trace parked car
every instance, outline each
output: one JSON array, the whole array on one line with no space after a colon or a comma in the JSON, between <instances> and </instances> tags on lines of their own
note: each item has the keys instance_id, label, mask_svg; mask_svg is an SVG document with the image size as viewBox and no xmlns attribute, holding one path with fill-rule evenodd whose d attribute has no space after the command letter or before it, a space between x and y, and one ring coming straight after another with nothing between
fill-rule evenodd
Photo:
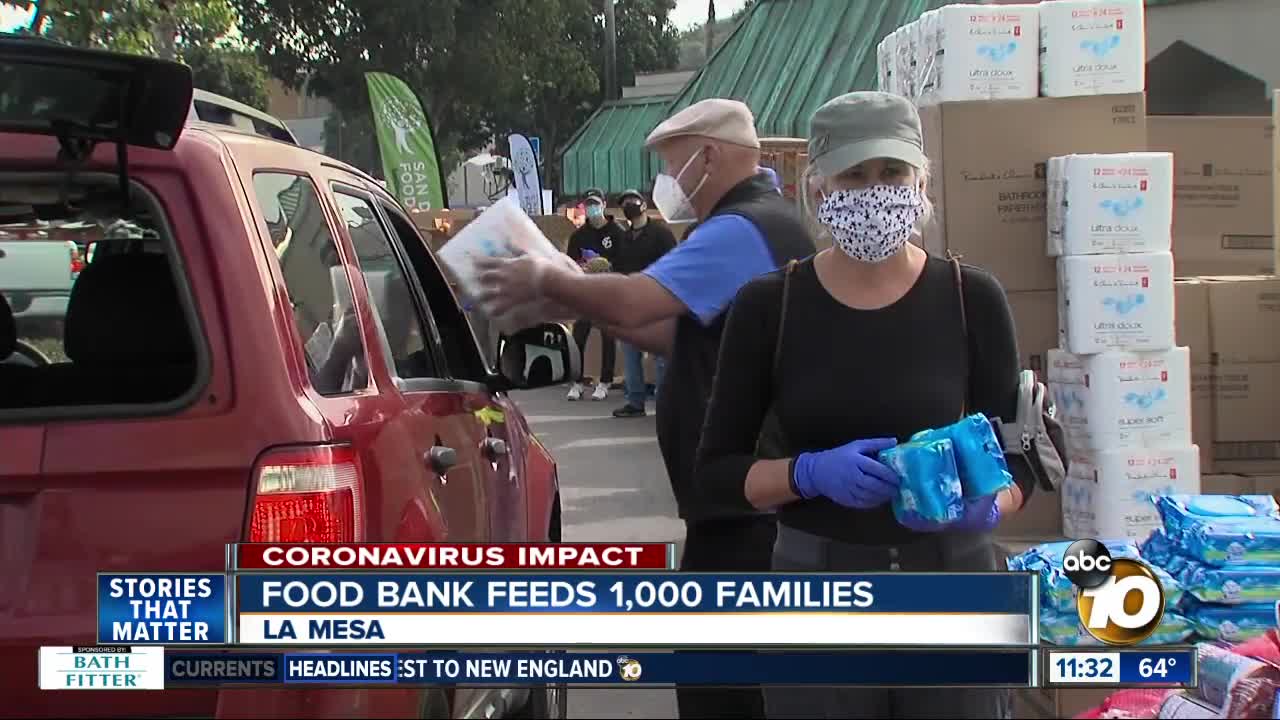
<instances>
[{"instance_id":1,"label":"parked car","mask_svg":"<svg viewBox=\"0 0 1280 720\"><path fill-rule=\"evenodd\" d=\"M284 122L264 112L238 101L205 90L195 89L188 119L192 121L200 121L236 127L243 130L298 146L296 138Z\"/></svg>"},{"instance_id":2,"label":"parked car","mask_svg":"<svg viewBox=\"0 0 1280 720\"><path fill-rule=\"evenodd\" d=\"M537 717L564 714L564 694L559 686L516 689L175 690L152 693L41 692L37 689L36 646L93 644L96 632L96 572L222 571L228 542L559 541L560 511L556 466L508 395L510 390L559 383L579 366L577 348L562 325L544 325L504 339L496 368L484 362L471 329L431 252L402 207L372 178L329 157L224 126L186 121L192 95L190 70L181 64L17 39L0 39L0 206L28 205L40 219L97 222L103 232L71 290L65 313L64 362L33 361L12 349L22 341L6 302L0 300L0 693L0 714L55 717Z\"/></svg>"},{"instance_id":3,"label":"parked car","mask_svg":"<svg viewBox=\"0 0 1280 720\"><path fill-rule=\"evenodd\" d=\"M52 239L49 230L42 227L0 226L0 295L5 297L18 323L28 331L50 336L61 336L60 324L65 315L72 284L83 267L82 255L76 241Z\"/></svg>"}]
</instances>

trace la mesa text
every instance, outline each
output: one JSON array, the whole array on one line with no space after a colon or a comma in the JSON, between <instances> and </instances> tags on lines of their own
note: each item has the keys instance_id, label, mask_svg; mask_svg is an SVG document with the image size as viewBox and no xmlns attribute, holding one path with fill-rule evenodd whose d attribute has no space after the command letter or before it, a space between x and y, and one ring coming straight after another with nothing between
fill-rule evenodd
<instances>
[{"instance_id":1,"label":"la mesa text","mask_svg":"<svg viewBox=\"0 0 1280 720\"><path fill-rule=\"evenodd\" d=\"M464 611L554 610L616 612L664 610L691 611L778 610L848 610L869 608L874 604L873 583L868 580L819 579L807 580L642 580L638 582L546 579L414 579L376 580L262 580L259 611L358 609L371 612Z\"/></svg>"}]
</instances>

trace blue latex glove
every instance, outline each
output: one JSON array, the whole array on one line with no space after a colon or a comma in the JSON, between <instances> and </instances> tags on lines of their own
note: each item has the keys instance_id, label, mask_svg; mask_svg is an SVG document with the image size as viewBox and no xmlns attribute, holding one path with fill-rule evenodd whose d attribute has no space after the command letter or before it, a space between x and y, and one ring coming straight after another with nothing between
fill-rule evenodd
<instances>
[{"instance_id":1,"label":"blue latex glove","mask_svg":"<svg viewBox=\"0 0 1280 720\"><path fill-rule=\"evenodd\" d=\"M901 479L896 472L875 458L875 454L898 444L892 437L854 441L840 447L825 451L804 453L796 457L793 465L792 488L799 496L806 499L823 496L843 506L858 509L874 508L889 502L898 492Z\"/></svg>"},{"instance_id":2,"label":"blue latex glove","mask_svg":"<svg viewBox=\"0 0 1280 720\"><path fill-rule=\"evenodd\" d=\"M966 501L964 511L960 518L950 523L939 523L916 518L900 521L905 527L916 532L927 533L945 531L978 532L990 532L998 526L1001 516L997 501L997 495L991 495Z\"/></svg>"}]
</instances>

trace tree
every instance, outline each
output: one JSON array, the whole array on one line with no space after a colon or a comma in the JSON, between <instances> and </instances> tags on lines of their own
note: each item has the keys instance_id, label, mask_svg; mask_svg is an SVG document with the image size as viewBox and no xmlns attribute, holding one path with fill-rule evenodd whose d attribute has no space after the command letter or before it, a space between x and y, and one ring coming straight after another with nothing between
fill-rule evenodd
<instances>
[{"instance_id":1,"label":"tree","mask_svg":"<svg viewBox=\"0 0 1280 720\"><path fill-rule=\"evenodd\" d=\"M600 102L604 53L603 0L230 0L240 13L240 30L273 74L298 89L307 78L308 89L333 101L342 114L343 146L357 148L364 142L347 131L368 126L353 116L368 113L364 72L378 69L398 76L419 94L433 126L441 159L453 151L478 149L496 137L502 147L508 132L516 131L542 138L544 158L553 158L556 150ZM674 67L678 57L674 32L667 18L675 0L616 0L619 80L629 84L637 71Z\"/></svg>"},{"instance_id":2,"label":"tree","mask_svg":"<svg viewBox=\"0 0 1280 720\"><path fill-rule=\"evenodd\" d=\"M181 60L192 67L196 86L264 109L267 102L265 70L253 55L231 39L236 19L235 12L227 0L44 0L40 3L41 21L36 27L47 37L79 47L93 47L138 54L147 54ZM8 4L25 5L27 0L0 0Z\"/></svg>"}]
</instances>

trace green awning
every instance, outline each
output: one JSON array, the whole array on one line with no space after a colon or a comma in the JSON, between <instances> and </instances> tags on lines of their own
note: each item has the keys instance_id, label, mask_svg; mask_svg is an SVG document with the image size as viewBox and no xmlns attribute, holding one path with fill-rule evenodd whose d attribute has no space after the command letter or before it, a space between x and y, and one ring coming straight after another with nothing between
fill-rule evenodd
<instances>
[{"instance_id":1,"label":"green awning","mask_svg":"<svg viewBox=\"0 0 1280 720\"><path fill-rule=\"evenodd\" d=\"M565 198L578 196L596 186L612 196L630 188L648 191L661 165L656 155L644 149L644 139L666 116L672 96L657 96L619 100L603 104L568 143L561 157L561 193Z\"/></svg>"},{"instance_id":2,"label":"green awning","mask_svg":"<svg viewBox=\"0 0 1280 720\"><path fill-rule=\"evenodd\" d=\"M850 91L877 89L876 48L885 35L918 18L923 12L949 4L951 0L762 0L756 3L731 37L718 50L699 73L675 98L669 111L673 113L703 99L719 97L739 99L752 108L760 136L807 137L811 114L827 100Z\"/></svg>"}]
</instances>

